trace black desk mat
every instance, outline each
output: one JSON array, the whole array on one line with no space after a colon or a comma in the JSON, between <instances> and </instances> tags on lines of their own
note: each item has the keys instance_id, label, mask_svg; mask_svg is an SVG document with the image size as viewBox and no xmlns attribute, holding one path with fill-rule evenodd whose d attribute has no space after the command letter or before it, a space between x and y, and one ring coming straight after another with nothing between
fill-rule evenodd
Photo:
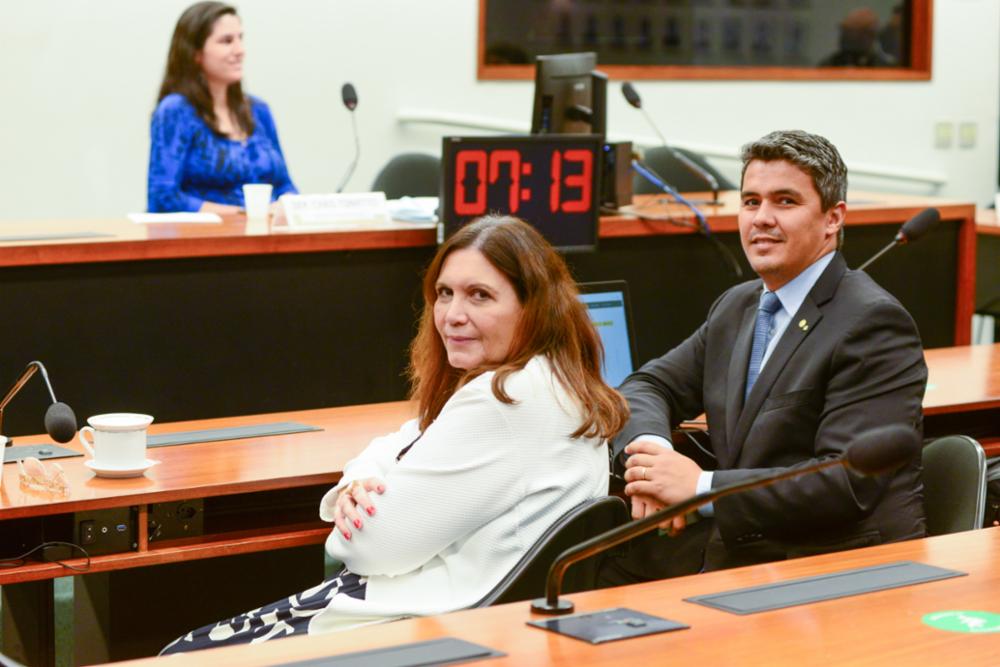
<instances>
[{"instance_id":1,"label":"black desk mat","mask_svg":"<svg viewBox=\"0 0 1000 667\"><path fill-rule=\"evenodd\" d=\"M489 658L502 657L507 655L490 648L459 639L450 637L389 647L288 663L284 663L277 667L418 667L434 665L449 665L470 662Z\"/></svg>"},{"instance_id":2,"label":"black desk mat","mask_svg":"<svg viewBox=\"0 0 1000 667\"><path fill-rule=\"evenodd\" d=\"M900 587L966 575L966 573L909 561L890 563L764 585L686 598L687 601L741 615L749 614Z\"/></svg>"},{"instance_id":3,"label":"black desk mat","mask_svg":"<svg viewBox=\"0 0 1000 667\"><path fill-rule=\"evenodd\" d=\"M83 456L82 453L54 444L35 444L37 445L11 446L5 448L3 463L12 463L26 457L34 457L40 460Z\"/></svg>"},{"instance_id":4,"label":"black desk mat","mask_svg":"<svg viewBox=\"0 0 1000 667\"><path fill-rule=\"evenodd\" d=\"M157 447L277 435L289 434L324 430L318 427L295 422L278 422L274 423L171 433L148 436L147 447ZM28 456L32 456L41 460L82 456L82 453L54 444L15 446L5 447L3 463L10 463Z\"/></svg>"},{"instance_id":5,"label":"black desk mat","mask_svg":"<svg viewBox=\"0 0 1000 667\"><path fill-rule=\"evenodd\" d=\"M685 629L689 629L688 625L664 618L654 616L626 608L614 608L600 611L525 622L529 625L560 634L593 644L597 644L653 634Z\"/></svg>"},{"instance_id":6,"label":"black desk mat","mask_svg":"<svg viewBox=\"0 0 1000 667\"><path fill-rule=\"evenodd\" d=\"M245 426L189 431L152 435L148 436L147 446L151 448L157 447L257 437L298 433L324 430L320 428L296 422L278 422L265 424L257 424Z\"/></svg>"}]
</instances>

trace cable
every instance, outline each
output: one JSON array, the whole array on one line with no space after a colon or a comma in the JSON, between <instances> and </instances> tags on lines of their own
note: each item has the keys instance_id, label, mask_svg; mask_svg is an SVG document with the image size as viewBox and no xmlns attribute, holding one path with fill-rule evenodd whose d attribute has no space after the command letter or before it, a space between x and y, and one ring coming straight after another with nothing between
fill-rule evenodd
<instances>
[{"instance_id":1,"label":"cable","mask_svg":"<svg viewBox=\"0 0 1000 667\"><path fill-rule=\"evenodd\" d=\"M710 240L719 253L729 265L737 279L743 279L743 271L738 261L730 249L716 237L712 233L711 229L703 213L695 206L670 186L653 170L636 158L631 163L634 170L651 183L655 185L671 196L679 203L687 207L694 215L698 222L698 228L704 237Z\"/></svg>"},{"instance_id":2,"label":"cable","mask_svg":"<svg viewBox=\"0 0 1000 667\"><path fill-rule=\"evenodd\" d=\"M6 567L10 568L19 567L26 564L29 557L33 554L48 547L59 546L70 547L70 549L75 549L81 552L86 560L86 564L82 567L71 565L60 560L45 561L56 563L67 569L78 572L85 572L89 571L91 563L91 557L87 551L81 546L74 543L59 541L47 541L38 545L21 555L11 558L0 559L0 568Z\"/></svg>"}]
</instances>

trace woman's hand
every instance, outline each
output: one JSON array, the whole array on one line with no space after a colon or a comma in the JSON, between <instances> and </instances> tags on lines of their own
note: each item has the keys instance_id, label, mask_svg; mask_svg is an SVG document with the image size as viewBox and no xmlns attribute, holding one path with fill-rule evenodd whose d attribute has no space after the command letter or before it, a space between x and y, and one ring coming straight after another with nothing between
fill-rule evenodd
<instances>
[{"instance_id":1,"label":"woman's hand","mask_svg":"<svg viewBox=\"0 0 1000 667\"><path fill-rule=\"evenodd\" d=\"M374 515L376 511L369 494L373 492L381 495L385 490L384 484L380 479L373 477L362 480L355 480L341 490L335 502L334 517L335 525L345 539L350 540L352 535L352 529L361 530L363 525L362 514Z\"/></svg>"}]
</instances>

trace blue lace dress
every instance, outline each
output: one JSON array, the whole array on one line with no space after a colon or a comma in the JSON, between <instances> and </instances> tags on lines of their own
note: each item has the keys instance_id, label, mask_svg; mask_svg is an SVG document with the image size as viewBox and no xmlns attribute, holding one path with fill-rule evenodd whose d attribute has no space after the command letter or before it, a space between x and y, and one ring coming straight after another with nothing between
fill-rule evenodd
<instances>
[{"instance_id":1,"label":"blue lace dress","mask_svg":"<svg viewBox=\"0 0 1000 667\"><path fill-rule=\"evenodd\" d=\"M154 112L151 125L151 144L148 177L148 211L153 212L197 211L204 201L243 207L242 186L247 183L271 183L274 188L271 198L276 199L285 193L297 191L290 178L281 149L274 121L267 105L260 99L250 96L251 109L254 121L254 131L245 141L239 141L220 136L209 128L184 96L174 93L163 98Z\"/></svg>"}]
</instances>

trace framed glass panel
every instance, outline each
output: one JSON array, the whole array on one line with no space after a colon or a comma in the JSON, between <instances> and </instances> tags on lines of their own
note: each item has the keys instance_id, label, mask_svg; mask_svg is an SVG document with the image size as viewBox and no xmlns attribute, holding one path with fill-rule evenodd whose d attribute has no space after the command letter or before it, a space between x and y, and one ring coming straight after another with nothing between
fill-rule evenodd
<instances>
[{"instance_id":1,"label":"framed glass panel","mask_svg":"<svg viewBox=\"0 0 1000 667\"><path fill-rule=\"evenodd\" d=\"M614 78L664 79L930 79L931 0L846 0L838 3L825 0L480 0L479 79L531 79L535 57L542 54L587 51L597 52L599 68Z\"/></svg>"}]
</instances>

